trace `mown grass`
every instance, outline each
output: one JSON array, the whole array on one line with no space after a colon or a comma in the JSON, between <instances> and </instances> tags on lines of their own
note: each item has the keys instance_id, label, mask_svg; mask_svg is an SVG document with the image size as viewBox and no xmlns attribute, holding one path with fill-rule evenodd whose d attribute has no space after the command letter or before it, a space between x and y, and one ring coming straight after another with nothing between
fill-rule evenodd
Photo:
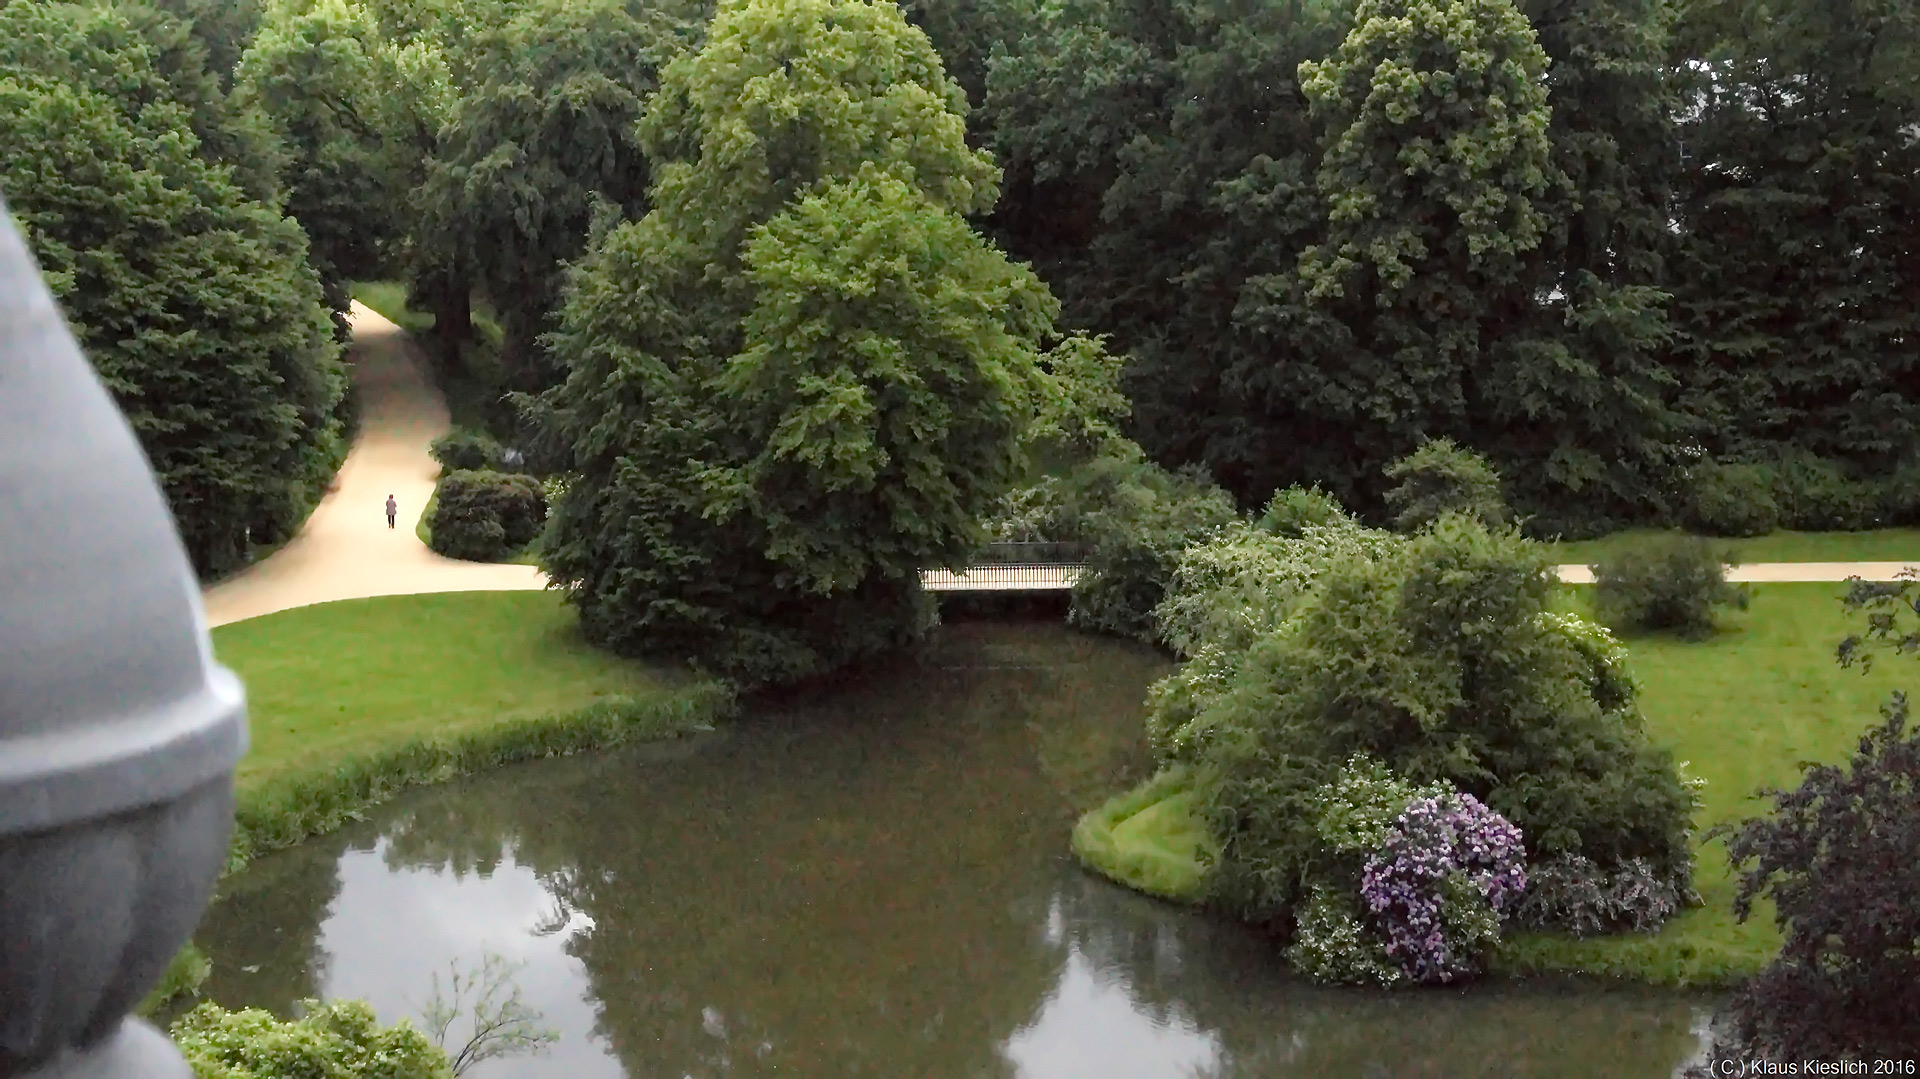
<instances>
[{"instance_id":1,"label":"mown grass","mask_svg":"<svg viewBox=\"0 0 1920 1079\"><path fill-rule=\"evenodd\" d=\"M1706 781L1699 831L1765 811L1761 788L1796 786L1802 761L1842 762L1893 691L1920 683L1920 661L1884 657L1869 673L1837 667L1833 647L1860 623L1839 604L1844 584L1755 584L1748 610L1724 612L1719 634L1697 643L1657 635L1628 640L1650 736ZM1657 933L1580 940L1541 934L1514 934L1503 943L1495 966L1508 973L1571 972L1615 976L1662 985L1724 985L1756 972L1776 955L1780 942L1771 906L1763 901L1746 923L1737 922L1731 909L1736 886L1720 842L1701 845L1695 881L1704 905L1681 914ZM1185 825L1166 819L1180 807L1165 797L1174 791L1143 787L1089 815L1075 834L1075 848L1090 866L1132 887L1190 901L1198 895L1198 864L1182 867L1166 864ZM1158 803L1162 814L1132 836L1108 822L1129 817ZM1574 586L1565 595L1565 607L1586 613L1591 589Z\"/></svg>"},{"instance_id":2,"label":"mown grass","mask_svg":"<svg viewBox=\"0 0 1920 1079\"><path fill-rule=\"evenodd\" d=\"M1217 845L1192 812L1193 779L1187 769L1174 768L1162 772L1136 787L1114 797L1082 817L1072 832L1071 847L1078 858L1093 870L1144 893L1179 902L1194 903L1203 898L1205 870L1218 855Z\"/></svg>"},{"instance_id":3,"label":"mown grass","mask_svg":"<svg viewBox=\"0 0 1920 1079\"><path fill-rule=\"evenodd\" d=\"M469 592L350 600L299 608L216 628L212 632L215 656L244 679L248 696L250 746L236 773L236 823L227 873L238 871L251 856L333 830L404 789L516 762L707 730L734 707L731 691L687 673L619 658L586 644L556 594L541 592ZM206 957L189 944L141 1007L148 1014L175 996L195 991L206 976Z\"/></svg>"},{"instance_id":4,"label":"mown grass","mask_svg":"<svg viewBox=\"0 0 1920 1079\"><path fill-rule=\"evenodd\" d=\"M1920 529L1897 528L1855 532L1818 533L1779 531L1764 536L1742 539L1707 538L1718 549L1730 550L1740 563L1793 562L1896 562L1910 560L1920 565ZM1549 544L1555 562L1566 564L1589 564L1613 553L1657 537L1682 535L1679 530L1633 529L1590 540Z\"/></svg>"},{"instance_id":5,"label":"mown grass","mask_svg":"<svg viewBox=\"0 0 1920 1079\"><path fill-rule=\"evenodd\" d=\"M220 627L212 632L216 657L243 677L248 693L252 745L237 774L241 787L423 733L447 735L516 718L565 712L608 698L647 696L686 686L686 675L622 659L588 645L557 594L542 592L470 592L349 600L286 611Z\"/></svg>"}]
</instances>

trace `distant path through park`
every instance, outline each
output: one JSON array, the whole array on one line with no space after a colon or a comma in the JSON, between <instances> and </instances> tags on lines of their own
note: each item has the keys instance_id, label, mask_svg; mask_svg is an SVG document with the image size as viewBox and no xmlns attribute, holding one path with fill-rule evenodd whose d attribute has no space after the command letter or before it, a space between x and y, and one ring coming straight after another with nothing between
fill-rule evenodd
<instances>
[{"instance_id":1,"label":"distant path through park","mask_svg":"<svg viewBox=\"0 0 1920 1079\"><path fill-rule=\"evenodd\" d=\"M398 326L356 301L350 313L353 334L350 373L360 399L360 429L333 485L294 538L266 558L203 591L209 625L217 626L287 609L342 599L417 593L541 589L546 577L531 566L464 562L435 554L416 537L415 526L436 484L440 467L428 453L431 442L451 427L445 400L427 374L424 356ZM389 530L384 506L389 494L398 502L398 525Z\"/></svg>"},{"instance_id":2,"label":"distant path through park","mask_svg":"<svg viewBox=\"0 0 1920 1079\"><path fill-rule=\"evenodd\" d=\"M351 377L360 396L360 429L335 482L295 537L270 556L203 592L209 625L216 626L292 608L338 600L400 594L542 589L547 579L537 568L521 565L470 563L439 556L421 543L413 529L435 486L440 468L428 453L431 442L451 427L444 399L427 374L425 356L397 325L356 301L349 315L353 331ZM1908 563L1810 563L1758 563L1732 569L1730 580L1753 582L1836 582L1857 575L1869 580L1892 580ZM1066 588L1075 574L1066 567L1052 567L1045 581L1017 567L980 567L965 576L930 570L927 584L939 590ZM1558 566L1563 581L1591 583L1591 571L1584 565ZM399 502L398 526L387 528L384 503L390 494Z\"/></svg>"}]
</instances>

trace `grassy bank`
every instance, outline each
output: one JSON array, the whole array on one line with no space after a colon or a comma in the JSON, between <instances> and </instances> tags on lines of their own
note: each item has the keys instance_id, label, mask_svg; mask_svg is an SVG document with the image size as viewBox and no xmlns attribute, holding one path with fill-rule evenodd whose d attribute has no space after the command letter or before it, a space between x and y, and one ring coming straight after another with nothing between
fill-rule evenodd
<instances>
[{"instance_id":1,"label":"grassy bank","mask_svg":"<svg viewBox=\"0 0 1920 1079\"><path fill-rule=\"evenodd\" d=\"M1101 874L1150 895L1182 903L1198 903L1203 896L1205 870L1218 855L1217 845L1192 812L1192 776L1184 769L1174 767L1133 789L1116 796L1081 818L1072 832L1071 847L1078 859Z\"/></svg>"},{"instance_id":2,"label":"grassy bank","mask_svg":"<svg viewBox=\"0 0 1920 1079\"><path fill-rule=\"evenodd\" d=\"M681 672L624 660L588 646L556 594L540 592L470 592L352 600L300 608L216 628L212 633L216 657L243 677L248 693L250 748L236 773L236 822L227 872L236 872L255 856L338 828L399 791L516 762L707 730L732 709L731 693ZM179 957L143 1010L197 986L205 975L204 958L191 948Z\"/></svg>"},{"instance_id":3,"label":"grassy bank","mask_svg":"<svg viewBox=\"0 0 1920 1079\"><path fill-rule=\"evenodd\" d=\"M1749 610L1728 614L1717 637L1697 644L1657 636L1629 641L1650 734L1707 781L1699 829L1757 814L1766 804L1752 796L1763 787L1797 785L1800 760L1842 761L1893 690L1920 682L1920 661L1885 657L1870 674L1839 668L1833 661L1834 645L1859 623L1838 604L1843 584L1757 584ZM1658 933L1581 940L1537 934L1516 934L1503 943L1496 966L1509 973L1570 972L1616 976L1663 985L1721 985L1756 972L1776 954L1780 941L1769 904L1761 903L1747 924L1736 923L1731 909L1735 887L1722 846L1702 845L1695 880L1705 904L1676 917ZM1117 799L1082 821L1087 835L1076 832L1076 848L1089 865L1124 883L1190 901L1199 897L1199 865L1173 866L1178 851L1198 849L1182 837L1193 825L1176 819L1183 810L1179 787ZM1585 607L1587 588L1569 589L1568 606ZM1143 821L1130 832L1111 823L1130 818Z\"/></svg>"},{"instance_id":4,"label":"grassy bank","mask_svg":"<svg viewBox=\"0 0 1920 1079\"><path fill-rule=\"evenodd\" d=\"M1894 562L1910 560L1920 565L1920 529L1897 528L1855 532L1815 533L1780 531L1763 536L1743 539L1708 538L1718 548L1730 550L1741 563L1792 562ZM1656 537L1682 535L1678 530L1634 529L1591 540L1550 544L1554 559L1560 563L1587 564L1623 549Z\"/></svg>"}]
</instances>

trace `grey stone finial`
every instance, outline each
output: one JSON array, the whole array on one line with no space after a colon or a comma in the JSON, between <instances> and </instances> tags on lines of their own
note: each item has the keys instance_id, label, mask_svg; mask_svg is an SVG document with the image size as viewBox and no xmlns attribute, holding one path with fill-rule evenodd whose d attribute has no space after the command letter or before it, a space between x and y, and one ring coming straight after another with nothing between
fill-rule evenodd
<instances>
[{"instance_id":1,"label":"grey stone finial","mask_svg":"<svg viewBox=\"0 0 1920 1079\"><path fill-rule=\"evenodd\" d=\"M239 680L214 663L195 577L156 482L132 431L80 352L4 204L0 200L0 1079L130 1079L191 1074L165 1036L128 1016L197 925L225 857L233 819L232 773L246 747L244 700Z\"/></svg>"}]
</instances>

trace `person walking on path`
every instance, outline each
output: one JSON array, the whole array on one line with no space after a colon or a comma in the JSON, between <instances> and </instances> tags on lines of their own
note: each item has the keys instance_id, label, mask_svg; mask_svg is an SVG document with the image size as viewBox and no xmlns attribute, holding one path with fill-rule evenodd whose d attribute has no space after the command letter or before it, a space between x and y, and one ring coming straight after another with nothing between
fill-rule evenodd
<instances>
[{"instance_id":1,"label":"person walking on path","mask_svg":"<svg viewBox=\"0 0 1920 1079\"><path fill-rule=\"evenodd\" d=\"M396 527L397 507L397 503L393 495L391 493L385 503L386 512L389 528L392 529Z\"/></svg>"}]
</instances>

